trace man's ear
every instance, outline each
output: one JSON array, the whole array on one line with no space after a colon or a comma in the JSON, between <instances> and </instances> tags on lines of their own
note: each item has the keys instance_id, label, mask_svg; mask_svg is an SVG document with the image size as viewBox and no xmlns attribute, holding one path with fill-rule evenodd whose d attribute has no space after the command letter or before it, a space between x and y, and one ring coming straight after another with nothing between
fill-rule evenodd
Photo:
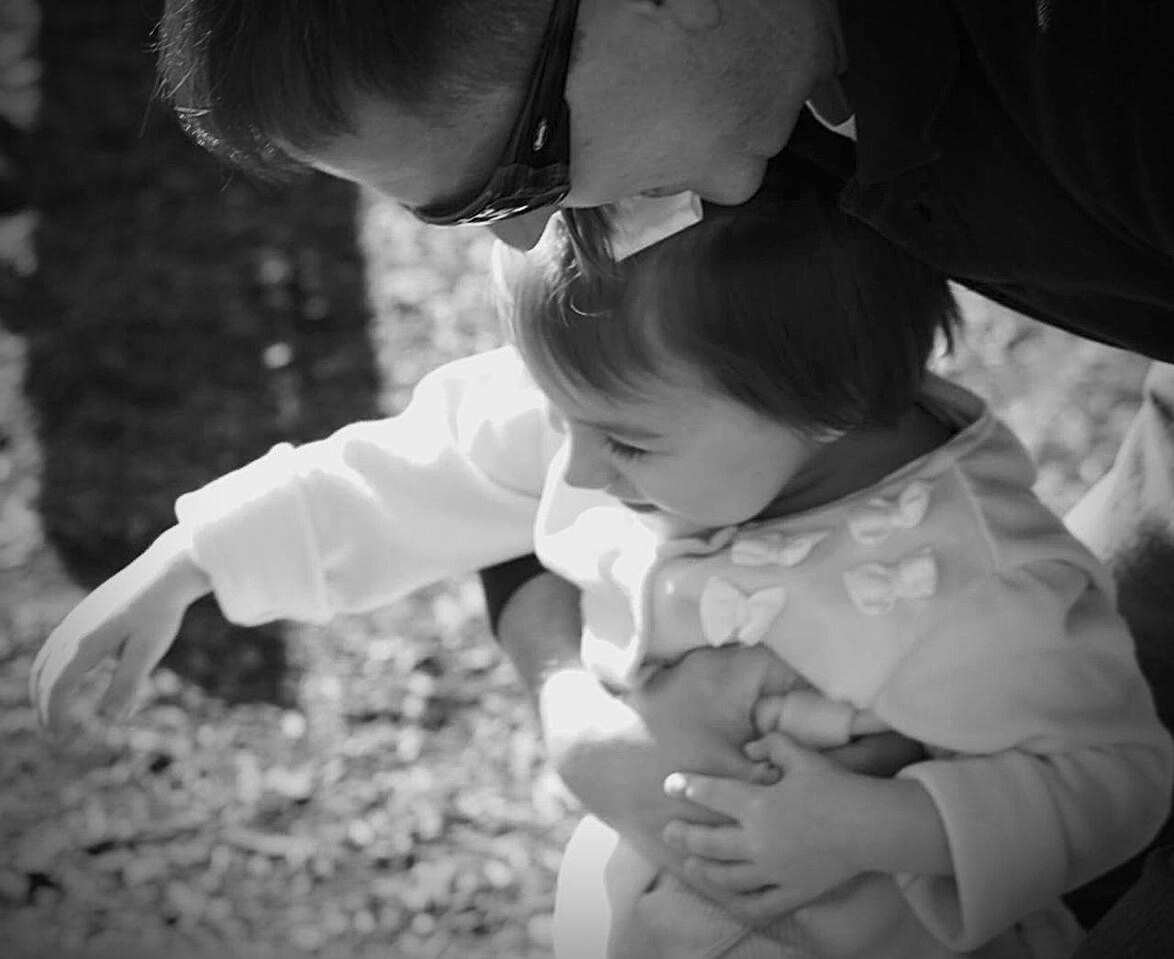
<instances>
[{"instance_id":1,"label":"man's ear","mask_svg":"<svg viewBox=\"0 0 1174 959\"><path fill-rule=\"evenodd\" d=\"M713 29L720 24L722 17L722 0L641 0L660 8L674 19L681 28L690 33L703 33Z\"/></svg>"}]
</instances>

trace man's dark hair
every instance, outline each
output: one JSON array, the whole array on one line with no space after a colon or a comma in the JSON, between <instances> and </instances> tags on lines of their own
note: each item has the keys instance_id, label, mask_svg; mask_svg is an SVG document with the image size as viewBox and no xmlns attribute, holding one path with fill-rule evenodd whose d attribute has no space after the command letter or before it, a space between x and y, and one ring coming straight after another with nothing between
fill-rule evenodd
<instances>
[{"instance_id":1,"label":"man's dark hair","mask_svg":"<svg viewBox=\"0 0 1174 959\"><path fill-rule=\"evenodd\" d=\"M530 365L569 384L621 399L638 399L651 383L673 382L683 368L701 376L712 388L762 414L812 434L894 424L917 397L938 334L948 342L959 314L946 278L838 207L839 183L785 153L773 162L759 193L739 208L705 204L703 221L620 262L600 268L597 259L581 257L583 235L606 224L607 220L569 210L562 216L579 222L554 224L537 249L514 264L502 262L498 271L509 335Z\"/></svg>"},{"instance_id":2,"label":"man's dark hair","mask_svg":"<svg viewBox=\"0 0 1174 959\"><path fill-rule=\"evenodd\" d=\"M523 84L530 70L552 0L169 0L157 31L160 94L172 104L185 128L200 144L230 162L258 174L275 175L303 168L281 145L306 151L352 131L355 96L383 97L408 111L433 114L442 123L452 105L493 87Z\"/></svg>"}]
</instances>

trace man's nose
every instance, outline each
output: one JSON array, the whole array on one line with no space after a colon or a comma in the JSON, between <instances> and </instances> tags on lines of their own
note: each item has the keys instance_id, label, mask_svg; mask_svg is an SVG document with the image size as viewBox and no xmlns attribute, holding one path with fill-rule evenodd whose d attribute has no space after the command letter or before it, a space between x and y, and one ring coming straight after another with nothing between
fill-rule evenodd
<instances>
[{"instance_id":1,"label":"man's nose","mask_svg":"<svg viewBox=\"0 0 1174 959\"><path fill-rule=\"evenodd\" d=\"M578 488L597 489L605 488L615 477L615 472L611 463L602 455L598 444L572 438L570 442L570 447L565 476L568 485Z\"/></svg>"}]
</instances>

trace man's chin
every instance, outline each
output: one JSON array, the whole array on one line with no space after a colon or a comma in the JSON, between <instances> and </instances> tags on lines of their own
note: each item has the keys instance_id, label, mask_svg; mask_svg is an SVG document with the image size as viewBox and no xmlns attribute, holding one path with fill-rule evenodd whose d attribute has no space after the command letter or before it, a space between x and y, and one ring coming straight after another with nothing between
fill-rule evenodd
<instances>
[{"instance_id":1,"label":"man's chin","mask_svg":"<svg viewBox=\"0 0 1174 959\"><path fill-rule=\"evenodd\" d=\"M703 200L718 206L738 206L747 202L758 192L765 176L766 165L764 163L756 175L748 175L735 182L727 184L720 184L703 191L697 191Z\"/></svg>"}]
</instances>

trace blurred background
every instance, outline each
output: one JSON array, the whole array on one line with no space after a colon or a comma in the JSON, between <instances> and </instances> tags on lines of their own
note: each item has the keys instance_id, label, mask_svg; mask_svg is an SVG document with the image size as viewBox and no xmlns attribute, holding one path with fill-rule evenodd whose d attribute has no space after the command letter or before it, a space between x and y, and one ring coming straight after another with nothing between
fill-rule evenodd
<instances>
[{"instance_id":1,"label":"blurred background","mask_svg":"<svg viewBox=\"0 0 1174 959\"><path fill-rule=\"evenodd\" d=\"M31 660L44 637L84 592L121 567L171 523L174 497L286 440L316 439L346 422L395 412L427 369L499 342L484 283L489 240L484 230L423 228L395 208L321 176L277 189L234 176L189 142L153 95L152 31L160 0L4 0L0 7L0 953L6 957L193 956L547 956L554 873L576 811L546 769L528 705L485 627L476 579L443 584L370 616L348 618L323 629L284 625L250 631L227 625L211 602L195 607L132 723L116 729L79 725L62 744L38 735L25 690ZM1040 460L1040 495L1062 512L1106 469L1137 402L1143 361L1023 320L960 290L968 318L963 344L940 366L997 404Z\"/></svg>"}]
</instances>

